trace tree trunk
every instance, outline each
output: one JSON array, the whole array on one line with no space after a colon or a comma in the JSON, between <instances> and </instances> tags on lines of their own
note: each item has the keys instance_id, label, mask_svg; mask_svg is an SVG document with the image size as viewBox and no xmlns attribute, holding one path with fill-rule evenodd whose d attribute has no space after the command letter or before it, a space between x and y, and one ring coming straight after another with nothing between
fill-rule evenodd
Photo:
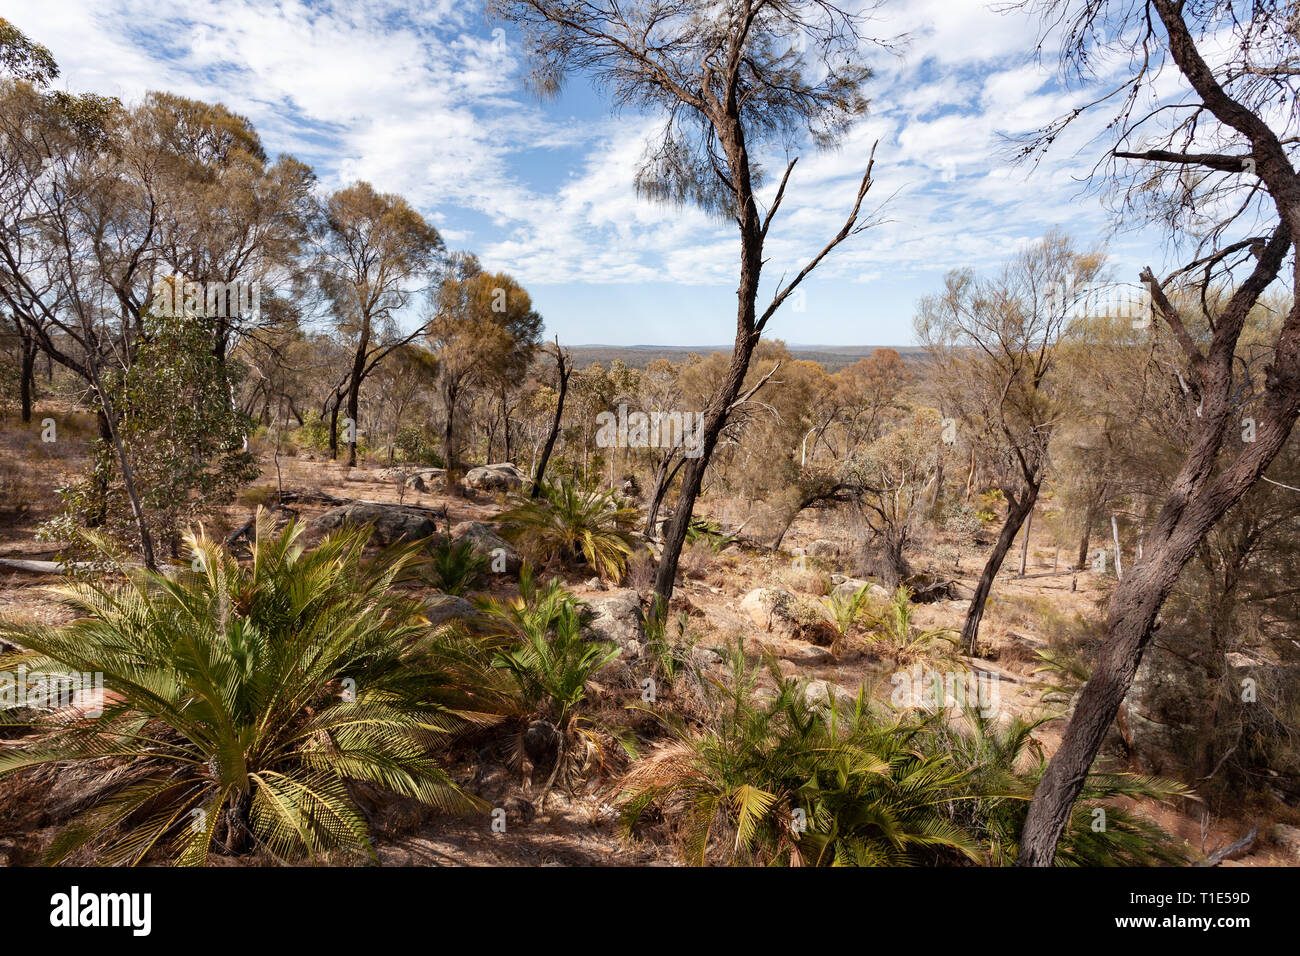
<instances>
[{"instance_id":1,"label":"tree trunk","mask_svg":"<svg viewBox=\"0 0 1300 956\"><path fill-rule=\"evenodd\" d=\"M732 360L722 386L714 396L705 415L700 457L687 460L673 516L665 534L662 555L657 571L654 585L656 600L655 615L665 613L673 590L681 551L708 463L719 436L725 424L732 404L739 394L758 337L757 333L743 331L738 333ZM755 271L754 276L755 286L748 298L749 315L752 320L757 275ZM742 276L741 311L745 310L745 280Z\"/></svg>"},{"instance_id":2,"label":"tree trunk","mask_svg":"<svg viewBox=\"0 0 1300 956\"><path fill-rule=\"evenodd\" d=\"M1020 559L1019 572L1020 576L1024 577L1027 571L1027 560L1029 545L1029 541L1032 531L1033 515L1032 508L1025 519Z\"/></svg>"},{"instance_id":3,"label":"tree trunk","mask_svg":"<svg viewBox=\"0 0 1300 956\"><path fill-rule=\"evenodd\" d=\"M699 456L686 464L674 513L665 536L661 559L656 573L654 614L657 618L666 613L674 586L681 551L705 473L718 439L743 384L761 331L756 327L756 304L763 261L764 228L753 195L749 159L734 93L722 122L715 124L733 179L732 186L737 202L737 217L741 242L740 273L737 291L737 320L732 359L723 382L706 409Z\"/></svg>"},{"instance_id":4,"label":"tree trunk","mask_svg":"<svg viewBox=\"0 0 1300 956\"><path fill-rule=\"evenodd\" d=\"M456 403L458 396L456 387L448 386L444 393L446 408L446 414L444 432L444 452L446 469L445 474L445 487L448 493L454 493L457 487L458 471L456 458L454 417Z\"/></svg>"},{"instance_id":5,"label":"tree trunk","mask_svg":"<svg viewBox=\"0 0 1300 956\"><path fill-rule=\"evenodd\" d=\"M370 317L365 315L362 320L357 348L355 352L347 390L347 400L348 416L352 422L351 436L348 445L348 467L354 467L356 463L356 439L358 424L359 400L359 391L365 371L365 361L368 349L370 328Z\"/></svg>"},{"instance_id":6,"label":"tree trunk","mask_svg":"<svg viewBox=\"0 0 1300 956\"><path fill-rule=\"evenodd\" d=\"M334 395L330 409L329 438L329 451L331 460L336 460L338 452L338 421L340 408L339 405L339 395Z\"/></svg>"},{"instance_id":7,"label":"tree trunk","mask_svg":"<svg viewBox=\"0 0 1300 956\"><path fill-rule=\"evenodd\" d=\"M25 424L29 424L31 420L34 395L34 369L36 354L36 346L34 340L30 344L25 336L21 345L20 393L21 413L21 421Z\"/></svg>"},{"instance_id":8,"label":"tree trunk","mask_svg":"<svg viewBox=\"0 0 1300 956\"><path fill-rule=\"evenodd\" d=\"M567 367L564 355L556 338L556 352L558 387L557 405L549 433L537 464L530 496L535 499L540 496L546 468L548 464L560 429L569 379L572 369Z\"/></svg>"},{"instance_id":9,"label":"tree trunk","mask_svg":"<svg viewBox=\"0 0 1300 956\"><path fill-rule=\"evenodd\" d=\"M659 513L668 490L677 474L686 461L684 457L676 457L671 450L669 454L662 460L656 474L656 482L647 516L646 531L647 537L655 537L658 530Z\"/></svg>"},{"instance_id":10,"label":"tree trunk","mask_svg":"<svg viewBox=\"0 0 1300 956\"><path fill-rule=\"evenodd\" d=\"M1213 350L1201 369L1203 414L1192 447L1172 486L1150 535L1146 558L1115 587L1109 606L1106 639L1093 673L1079 694L1075 712L1031 802L1021 840L1020 866L1049 866L1053 862L1058 841L1102 743L1130 687L1144 649L1154 633L1156 618L1182 569L1215 523L1254 485L1286 441L1300 412L1300 305L1293 306L1280 334L1257 421L1256 438L1216 476L1214 467L1227 438L1233 416L1229 401L1234 386L1232 368L1235 339L1229 328L1240 326L1263 287L1254 275L1237 292L1218 322ZM1247 301L1234 315L1239 295Z\"/></svg>"},{"instance_id":11,"label":"tree trunk","mask_svg":"<svg viewBox=\"0 0 1300 956\"><path fill-rule=\"evenodd\" d=\"M969 655L975 656L979 628L993 583L1019 531L1035 504L1040 485L1031 484L1024 487L1014 501L1009 502L1008 513L997 540L981 574L963 626L961 639Z\"/></svg>"}]
</instances>

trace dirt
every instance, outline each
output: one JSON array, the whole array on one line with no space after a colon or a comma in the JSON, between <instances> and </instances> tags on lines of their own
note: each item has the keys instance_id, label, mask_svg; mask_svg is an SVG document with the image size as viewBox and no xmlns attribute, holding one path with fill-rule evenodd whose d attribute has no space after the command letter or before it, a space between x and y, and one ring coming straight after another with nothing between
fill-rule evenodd
<instances>
[{"instance_id":1,"label":"dirt","mask_svg":"<svg viewBox=\"0 0 1300 956\"><path fill-rule=\"evenodd\" d=\"M890 675L905 666L853 640L833 651L759 631L738 609L740 599L753 587L774 586L798 590L814 600L826 592L830 572L852 572L855 530L833 514L813 510L796 521L782 546L792 552L818 539L842 542L844 559L806 560L797 568L789 555L732 545L720 553L691 553L674 605L686 611L702 646L722 649L738 635L775 653L787 675L828 680L855 693L861 685L885 697L890 692ZM572 796L557 791L536 819L507 818L505 832L494 832L490 817L434 818L383 842L377 852L384 865L672 865L674 856L664 845L635 842L620 830L601 793ZM1035 719L1061 713L1062 705L1044 705L1036 651L1047 646L1038 611L1049 608L1054 616L1098 619L1114 577L1088 571L1020 578L1018 547L998 581L981 632L981 661L956 655L957 662L996 674L1003 711ZM410 491L379 477L380 465L351 468L333 462L284 457L264 464L259 486L263 500L277 488L358 499L447 509L447 523L489 519L505 506L504 496ZM1288 860L1262 838L1270 821L1257 813L1205 821L1189 801L1190 809L1148 804L1140 810L1204 853L1236 840L1255 825L1262 834L1253 851L1226 865L1282 865ZM0 612L11 620L56 624L70 620L50 576L0 571ZM0 522L0 557L54 559L58 548L36 540L37 526L53 509L53 496L45 494L24 510L9 511ZM40 470L34 486L52 488L83 464L75 453L32 455L30 437L15 440L11 433L0 441L0 454L25 454L29 468ZM1026 570L1028 576L1062 570L1068 563L1038 523L1030 540ZM952 600L919 606L913 620L918 627L960 630L968 602ZM226 508L208 531L225 535L246 521L259 494L245 491L244 502ZM949 576L973 589L984 553L968 550ZM1048 755L1058 746L1063 722L1058 716L1041 725L1034 737ZM736 503L720 507L706 500L700 510L735 527ZM294 505L305 521L331 507L326 502ZM580 597L599 597L576 573L566 581ZM522 789L511 782L498 796L521 799ZM648 581L631 581L648 598Z\"/></svg>"}]
</instances>

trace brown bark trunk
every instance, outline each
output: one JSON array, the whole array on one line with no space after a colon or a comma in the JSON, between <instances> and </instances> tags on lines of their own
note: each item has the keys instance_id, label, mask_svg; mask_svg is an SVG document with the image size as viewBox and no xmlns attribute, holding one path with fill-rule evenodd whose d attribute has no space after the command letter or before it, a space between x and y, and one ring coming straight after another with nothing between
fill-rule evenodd
<instances>
[{"instance_id":1,"label":"brown bark trunk","mask_svg":"<svg viewBox=\"0 0 1300 956\"><path fill-rule=\"evenodd\" d=\"M1279 268L1290 245L1290 233L1281 225L1259 260L1250 278L1235 292L1218 321L1209 355L1195 362L1201 385L1202 414L1191 450L1174 480L1149 539L1145 559L1116 586L1109 607L1106 638L1095 669L1080 693L1073 716L1031 802L1021 840L1020 866L1049 866L1053 862L1058 841L1105 736L1129 688L1161 608L1184 566L1216 521L1246 493L1272 461L1291 432L1300 409L1300 305L1293 306L1278 337L1273 364L1268 368L1254 444L1249 444L1217 476L1214 470L1233 424L1234 351L1247 315Z\"/></svg>"},{"instance_id":2,"label":"brown bark trunk","mask_svg":"<svg viewBox=\"0 0 1300 956\"><path fill-rule=\"evenodd\" d=\"M655 617L666 612L673 590L681 552L705 472L719 437L742 386L760 334L756 326L756 303L763 260L763 224L753 196L749 161L737 105L734 99L727 104L727 115L715 126L730 167L737 204L737 215L741 240L741 264L737 295L737 320L732 359L725 377L705 412L699 457L690 459L686 464L675 509L664 539L663 549L655 580Z\"/></svg>"},{"instance_id":3,"label":"brown bark trunk","mask_svg":"<svg viewBox=\"0 0 1300 956\"><path fill-rule=\"evenodd\" d=\"M557 336L556 343L556 352L558 385L557 406L548 435L537 465L530 495L534 499L540 496L546 468L548 464L561 427L563 411L571 369L567 367L564 355L559 346Z\"/></svg>"},{"instance_id":4,"label":"brown bark trunk","mask_svg":"<svg viewBox=\"0 0 1300 956\"><path fill-rule=\"evenodd\" d=\"M21 420L25 425L31 422L34 393L34 367L36 355L36 349L34 341L29 345L25 338L21 345L20 391Z\"/></svg>"},{"instance_id":5,"label":"brown bark trunk","mask_svg":"<svg viewBox=\"0 0 1300 956\"><path fill-rule=\"evenodd\" d=\"M1040 485L1034 484L1023 488L1014 501L1009 502L1008 513L997 540L981 574L963 626L961 639L969 655L975 656L979 628L994 580L1011 548L1017 533L1034 507Z\"/></svg>"},{"instance_id":6,"label":"brown bark trunk","mask_svg":"<svg viewBox=\"0 0 1300 956\"><path fill-rule=\"evenodd\" d=\"M347 402L348 416L352 422L351 437L348 443L348 453L347 466L354 467L356 463L356 437L358 425L359 399L359 391L365 371L365 361L369 344L370 322L369 316L363 316L357 348L354 355L347 391Z\"/></svg>"}]
</instances>

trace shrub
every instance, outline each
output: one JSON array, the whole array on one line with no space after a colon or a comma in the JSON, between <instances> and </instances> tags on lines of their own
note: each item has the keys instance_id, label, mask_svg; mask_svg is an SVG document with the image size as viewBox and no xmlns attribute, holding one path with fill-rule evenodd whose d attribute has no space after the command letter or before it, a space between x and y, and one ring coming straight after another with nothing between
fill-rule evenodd
<instances>
[{"instance_id":1,"label":"shrub","mask_svg":"<svg viewBox=\"0 0 1300 956\"><path fill-rule=\"evenodd\" d=\"M557 559L563 563L583 562L601 576L617 580L622 577L633 549L632 529L636 518L636 509L627 506L612 492L584 492L573 481L562 480L554 483L543 482L541 498L533 499L517 499L515 507L499 515L506 533L545 562Z\"/></svg>"},{"instance_id":2,"label":"shrub","mask_svg":"<svg viewBox=\"0 0 1300 956\"><path fill-rule=\"evenodd\" d=\"M426 546L426 560L419 569L425 581L440 591L450 594L463 595L476 588L482 581L491 562L490 556L477 554L471 541L466 539L456 542L444 538Z\"/></svg>"},{"instance_id":3,"label":"shrub","mask_svg":"<svg viewBox=\"0 0 1300 956\"><path fill-rule=\"evenodd\" d=\"M875 630L876 638L890 644L895 651L909 655L917 655L931 652L940 641L956 646L958 639L953 630L946 628L919 629L910 623L916 607L911 598L911 590L901 584L895 591L885 611L881 616Z\"/></svg>"},{"instance_id":4,"label":"shrub","mask_svg":"<svg viewBox=\"0 0 1300 956\"><path fill-rule=\"evenodd\" d=\"M964 772L963 790L953 792L954 799L944 804L954 822L979 841L992 865L1012 865L1018 854L1018 843L1030 800L1046 768L1046 758L1031 735L1047 718L1029 722L1017 716L1001 722L969 708L962 723L935 721L921 741L927 752L946 755ZM1123 799L1150 799L1168 801L1189 795L1182 784L1154 777L1094 771L1088 775L1057 849L1057 866L1142 866L1186 864L1176 842L1152 822L1116 802Z\"/></svg>"},{"instance_id":5,"label":"shrub","mask_svg":"<svg viewBox=\"0 0 1300 956\"><path fill-rule=\"evenodd\" d=\"M921 754L915 743L924 726L872 712L862 695L851 709L810 703L803 684L784 677L773 659L766 665L776 693L766 699L754 697L758 672L746 662L741 642L732 654L733 685L711 682L706 689L712 717L702 731L668 715L673 739L630 769L621 782L625 824L632 827L653 811L665 820L691 863L850 865L901 865L956 857L977 858L973 842L938 808L962 777L945 756Z\"/></svg>"},{"instance_id":6,"label":"shrub","mask_svg":"<svg viewBox=\"0 0 1300 956\"><path fill-rule=\"evenodd\" d=\"M180 571L173 577L128 569L125 587L86 583L68 589L68 600L84 617L64 627L6 625L0 631L31 651L21 658L30 670L102 673L107 694L100 717L69 722L48 716L44 731L0 753L0 776L37 765L67 762L93 768L115 781L95 790L89 806L59 835L48 852L52 863L85 849L100 864L140 863L153 855L184 864L205 864L216 845L237 854L260 848L278 857L300 858L333 849L373 856L366 819L351 797L350 784L362 781L446 811L476 808L428 755L472 717L458 707L460 678L444 670L413 665L409 651L427 631L419 604L395 593L390 586L412 552L392 552L373 564L362 564L366 530L341 533L305 553L295 524L274 536L268 515L258 512L250 565L244 566L201 534L185 539L202 571Z\"/></svg>"},{"instance_id":7,"label":"shrub","mask_svg":"<svg viewBox=\"0 0 1300 956\"><path fill-rule=\"evenodd\" d=\"M521 568L519 596L509 602L489 597L479 602L489 626L490 638L503 643L492 664L507 676L521 716L541 720L540 727L528 723L528 730L553 733L555 748L552 771L538 802L543 802L557 778L571 784L604 754L606 728L580 715L579 709L586 696L588 683L594 674L620 654L614 643L588 640L582 630L582 604L554 577L545 585L536 584L530 567ZM514 754L521 762L530 748L522 727Z\"/></svg>"}]
</instances>

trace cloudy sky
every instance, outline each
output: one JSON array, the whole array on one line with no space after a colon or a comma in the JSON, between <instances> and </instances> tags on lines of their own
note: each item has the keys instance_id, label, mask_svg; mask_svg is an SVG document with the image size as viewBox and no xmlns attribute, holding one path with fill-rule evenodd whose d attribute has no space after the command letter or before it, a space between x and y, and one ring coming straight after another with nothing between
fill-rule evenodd
<instances>
[{"instance_id":1,"label":"cloudy sky","mask_svg":"<svg viewBox=\"0 0 1300 956\"><path fill-rule=\"evenodd\" d=\"M612 113L601 95L577 80L556 100L540 102L527 93L519 37L484 18L482 2L439 0L335 2L218 0L0 0L0 14L55 53L64 88L134 98L156 87L221 103L252 118L270 153L289 152L313 164L325 189L360 179L408 197L440 228L451 247L475 251L487 267L512 272L530 291L549 331L569 343L712 345L729 343L734 333L736 230L696 212L654 205L637 197L631 182L654 117ZM1101 113L1070 132L1035 170L1011 164L1004 136L1036 127L1090 98L1090 90L1064 89L1051 62L1034 62L1038 25L1021 13L996 13L985 0L887 0L874 33L909 37L901 55L877 54L869 114L834 153L803 153L769 240L769 276L796 268L838 230L849 207L872 143L878 141L874 199L885 222L852 240L807 283L804 299L778 312L770 333L796 344L909 344L916 298L939 287L945 270L964 265L987 271L1052 227L1062 227L1085 243L1106 242L1117 276L1130 281L1141 264L1163 265L1163 249L1151 235L1110 233L1103 203L1081 183L1103 148L1091 140L1107 117ZM780 169L784 155L762 157Z\"/></svg>"}]
</instances>

